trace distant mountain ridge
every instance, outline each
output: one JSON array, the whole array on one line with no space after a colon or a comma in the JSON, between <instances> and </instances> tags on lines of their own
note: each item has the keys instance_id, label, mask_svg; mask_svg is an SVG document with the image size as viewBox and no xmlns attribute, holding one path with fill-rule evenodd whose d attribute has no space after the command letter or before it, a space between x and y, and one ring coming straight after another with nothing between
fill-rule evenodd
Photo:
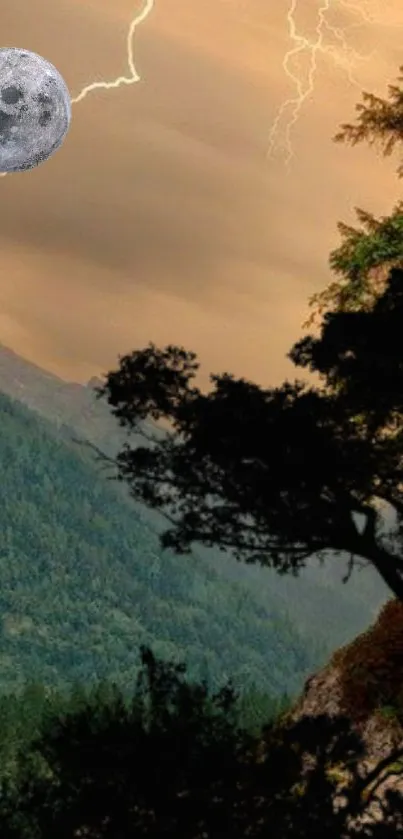
<instances>
[{"instance_id":1,"label":"distant mountain ridge","mask_svg":"<svg viewBox=\"0 0 403 839\"><path fill-rule=\"evenodd\" d=\"M73 382L67 382L20 356L12 350L0 344L0 391L21 402L58 426L68 426L80 435L98 445L106 444L108 448L117 448L122 439L122 435L107 405L95 398L95 387L103 382L100 378L92 377L86 385Z\"/></svg>"}]
</instances>

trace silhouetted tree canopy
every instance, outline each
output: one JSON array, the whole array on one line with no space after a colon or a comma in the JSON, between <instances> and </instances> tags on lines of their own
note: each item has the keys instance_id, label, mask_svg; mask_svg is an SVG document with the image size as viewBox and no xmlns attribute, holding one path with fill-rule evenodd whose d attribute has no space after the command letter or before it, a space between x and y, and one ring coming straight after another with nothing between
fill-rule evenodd
<instances>
[{"instance_id":1,"label":"silhouetted tree canopy","mask_svg":"<svg viewBox=\"0 0 403 839\"><path fill-rule=\"evenodd\" d=\"M380 802L385 814L382 829L368 822L364 830L353 822L377 793L373 788L390 765L391 757L364 774L358 770L364 751L363 743L345 718L303 718L294 724L284 720L266 726L263 737L250 737L237 725L234 694L229 687L210 697L202 684L189 684L184 678L183 668L156 660L150 650L142 649L143 668L132 701L124 701L117 691L104 693L78 703L51 719L26 760L22 760L19 777L13 786L3 785L0 801L0 828L2 839L70 839L81 836L90 839L129 839L133 837L176 837L184 839L311 839L316 836L338 839L361 837L391 839L402 828L400 795L392 802ZM341 764L347 767L343 778L331 769ZM335 795L343 796L335 810Z\"/></svg>"},{"instance_id":2,"label":"silhouetted tree canopy","mask_svg":"<svg viewBox=\"0 0 403 839\"><path fill-rule=\"evenodd\" d=\"M320 373L329 388L343 398L344 407L349 409L352 415L363 415L374 433L400 426L403 415L403 270L392 268L383 294L376 301L370 311L326 313L319 338L309 336L296 343L289 356L295 364Z\"/></svg>"},{"instance_id":3,"label":"silhouetted tree canopy","mask_svg":"<svg viewBox=\"0 0 403 839\"><path fill-rule=\"evenodd\" d=\"M300 569L311 554L328 550L344 551L371 561L395 594L403 598L403 560L380 543L377 528L380 524L379 501L390 502L403 522L401 487L402 346L403 272L392 270L387 288L370 313L338 313L325 317L321 338L305 338L290 352L294 362L323 374L328 385L321 391L297 381L270 390L227 374L211 376L212 390L204 394L193 384L198 365L193 354L172 346L160 351L152 345L120 360L120 369L109 374L103 392L123 427L134 428L145 416L168 420L173 430L162 438L147 439L147 446L133 449L127 444L117 457L118 476L128 482L133 496L166 514L172 526L163 536L164 544L184 553L194 541L234 551L237 557L271 566L283 573ZM365 515L366 525L360 532L352 514Z\"/></svg>"},{"instance_id":4,"label":"silhouetted tree canopy","mask_svg":"<svg viewBox=\"0 0 403 839\"><path fill-rule=\"evenodd\" d=\"M170 433L149 435L145 446L135 449L126 444L116 460L118 478L128 482L133 497L162 512L172 525L162 538L164 545L185 553L194 541L234 552L237 558L274 567L279 573L298 572L310 555L332 551L349 553L352 565L357 556L372 563L395 595L403 600L402 400L402 270L396 267L403 258L403 216L401 203L390 218L377 222L371 214L357 211L367 234L343 226L344 246L333 254L333 264L348 284L331 290L324 302L336 302L336 308L324 316L320 337L308 336L296 344L288 355L296 365L320 374L322 385L319 389L299 380L268 389L226 373L210 376L211 392L203 393L194 383L199 364L194 353L173 345L160 350L153 345L120 358L118 369L109 373L98 394L106 398L123 428L141 431L141 421L149 418L169 424ZM346 125L336 139L362 140L377 136L387 141L386 154L402 138L402 90L391 87L391 105L364 93L368 106L357 106L361 113L359 128ZM393 549L378 538L382 520L380 503L391 503L399 519ZM374 267L394 266L375 290L369 275ZM358 528L356 514L364 516L364 527Z\"/></svg>"}]
</instances>

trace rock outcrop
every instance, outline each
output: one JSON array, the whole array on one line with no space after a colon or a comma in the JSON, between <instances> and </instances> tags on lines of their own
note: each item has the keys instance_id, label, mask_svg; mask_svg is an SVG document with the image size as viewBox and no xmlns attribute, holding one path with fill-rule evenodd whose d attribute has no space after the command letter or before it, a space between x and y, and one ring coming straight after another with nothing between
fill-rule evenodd
<instances>
[{"instance_id":1,"label":"rock outcrop","mask_svg":"<svg viewBox=\"0 0 403 839\"><path fill-rule=\"evenodd\" d=\"M287 717L287 722L297 722L304 716L316 717L325 714L332 718L343 716L349 718L353 729L361 738L365 746L366 755L359 765L360 775L366 775L382 760L389 757L397 749L403 749L403 603L391 599L381 610L377 620L369 630L335 653L327 666L307 679L303 693ZM381 803L387 789L393 789L403 793L403 763L395 760L392 766L392 774L388 774L376 791ZM362 818L366 821L382 818L381 804L371 803ZM346 781L342 766L338 766L341 783Z\"/></svg>"}]
</instances>

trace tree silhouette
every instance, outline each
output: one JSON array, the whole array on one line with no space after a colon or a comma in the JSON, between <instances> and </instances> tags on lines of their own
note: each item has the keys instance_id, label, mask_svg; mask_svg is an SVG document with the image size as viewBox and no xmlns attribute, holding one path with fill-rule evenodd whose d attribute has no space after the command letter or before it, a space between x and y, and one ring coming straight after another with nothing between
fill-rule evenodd
<instances>
[{"instance_id":1,"label":"tree silhouette","mask_svg":"<svg viewBox=\"0 0 403 839\"><path fill-rule=\"evenodd\" d=\"M357 557L371 562L395 595L403 600L403 512L401 460L402 376L402 272L397 268L386 274L376 291L368 278L371 268L396 264L402 260L403 205L399 204L391 218L377 221L368 213L357 211L368 235L344 227L346 243L333 258L335 266L348 280L345 302L338 295L336 309L324 317L320 338L308 336L294 346L289 355L296 365L321 374L323 385L319 390L299 380L268 389L226 373L211 376L211 391L203 394L193 381L199 367L195 354L175 345L158 350L153 344L120 358L118 369L109 373L97 395L105 397L122 427L145 434L147 444L134 450L127 442L116 459L117 477L127 482L134 498L162 512L172 526L162 536L163 544L185 553L194 541L232 551L237 558L273 567L280 573L297 573L313 553L323 556L325 552L348 552L352 568ZM350 138L354 143L377 134L383 139L389 137L386 152L403 137L402 118L403 91L391 87L391 105L364 93L368 106L361 105L361 127L344 126L337 139ZM379 502L392 504L400 522L392 549L378 538L382 519ZM147 435L141 422L148 418L167 423L170 432ZM358 529L354 513L364 516L364 528Z\"/></svg>"},{"instance_id":2,"label":"tree silhouette","mask_svg":"<svg viewBox=\"0 0 403 839\"><path fill-rule=\"evenodd\" d=\"M321 391L297 381L270 390L226 374L211 377L213 388L207 395L193 385L197 364L195 355L171 346L161 351L152 346L120 359L120 369L109 374L102 390L123 427L132 429L147 416L170 421L171 432L135 449L126 444L116 459L119 478L128 482L133 497L165 513L172 527L162 535L163 544L185 553L194 541L232 551L239 558L273 567L280 573L298 572L310 555L334 549L372 562L396 596L403 598L403 562L399 554L386 548L379 540L377 528L381 521L375 499L391 502L399 515L403 515L401 492L401 458L399 424L400 372L399 294L400 273L394 271L388 288L373 314L340 314L326 320L322 339L306 339L293 350L298 362L328 375L329 387ZM360 531L353 518L354 513L366 516L366 526ZM384 433L397 423L397 433ZM345 328L348 317L353 328ZM353 362L348 356L356 348Z\"/></svg>"},{"instance_id":3,"label":"tree silhouette","mask_svg":"<svg viewBox=\"0 0 403 839\"><path fill-rule=\"evenodd\" d=\"M336 312L326 314L323 320L320 337L308 336L297 343L289 355L296 365L307 368L320 373L327 386L343 399L344 408L353 416L365 417L366 424L373 434L372 438L381 448L385 430L390 431L381 455L390 450L392 439L395 453L396 433L391 432L400 429L403 415L403 270L395 268L391 270L383 293L375 302L370 311ZM389 472L392 486L396 484L397 474ZM400 494L396 494L394 504L398 507ZM378 433L382 431L382 438L378 440ZM388 472L392 464L388 463Z\"/></svg>"},{"instance_id":4,"label":"tree silhouette","mask_svg":"<svg viewBox=\"0 0 403 839\"><path fill-rule=\"evenodd\" d=\"M93 700L56 718L34 747L48 769L47 777L32 772L32 763L23 770L16 788L0 797L0 826L3 839L73 839L80 836L90 839L128 839L132 837L181 837L185 839L265 839L305 839L325 835L330 839L364 836L378 839L377 827L368 823L364 834L360 825L353 826L375 794L371 790L389 764L385 760L365 776L358 769L365 749L345 718L303 718L296 723L285 720L266 727L263 737L253 738L238 728L235 712L235 696L229 687L214 696L208 696L204 685L191 685L185 681L183 668L157 661L149 650L142 649L143 668L131 703L125 703L117 693L109 701ZM385 814L383 837L398 836L402 800L398 794ZM342 782L331 768L342 763L348 767Z\"/></svg>"}]
</instances>

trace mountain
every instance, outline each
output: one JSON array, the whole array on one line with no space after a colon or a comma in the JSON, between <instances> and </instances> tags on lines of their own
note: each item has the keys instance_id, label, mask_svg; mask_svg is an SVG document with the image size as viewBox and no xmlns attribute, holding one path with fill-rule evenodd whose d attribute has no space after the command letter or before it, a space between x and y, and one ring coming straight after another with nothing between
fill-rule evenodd
<instances>
[{"instance_id":1,"label":"mountain","mask_svg":"<svg viewBox=\"0 0 403 839\"><path fill-rule=\"evenodd\" d=\"M161 551L158 535L163 525L159 516L133 503L121 486L107 480L89 448L73 442L78 436L109 452L116 451L124 438L106 406L94 398L95 379L86 386L66 383L0 346L0 641L0 692L19 689L31 681L63 687L104 678L131 688L137 669L139 644L150 645L158 656L186 660L191 678L207 678L215 687L230 677L240 690L266 691L275 697L285 692L296 695L305 680L305 688L283 723L311 715L347 713L368 747L369 769L395 745L403 744L403 684L401 676L403 641L403 606L393 600L384 605L389 593L370 566L356 571L345 587L341 582L348 560L330 555L323 566L313 558L298 579L277 576L272 570L235 563L234 559L197 547L189 557ZM338 764L331 767L341 785L348 780L348 769ZM389 777L380 789L382 796L393 781ZM341 646L325 666L328 653ZM4 709L14 704L3 697Z\"/></svg>"},{"instance_id":2,"label":"mountain","mask_svg":"<svg viewBox=\"0 0 403 839\"><path fill-rule=\"evenodd\" d=\"M55 424L58 428L67 427L74 431L77 437L89 440L101 448L105 448L109 453L116 450L122 441L123 435L106 404L95 398L95 388L101 381L94 376L87 385L66 382L51 373L24 359L8 348L0 344L0 391L21 402L29 408Z\"/></svg>"},{"instance_id":3,"label":"mountain","mask_svg":"<svg viewBox=\"0 0 403 839\"><path fill-rule=\"evenodd\" d=\"M320 641L312 637L308 646L290 617L271 602L260 605L246 587L222 577L200 558L163 553L156 532L137 515L130 500L123 496L115 483L106 481L87 449L75 446L61 430L4 394L0 394L0 458L2 478L0 484L0 686L3 690L22 686L28 679L58 686L107 678L127 687L133 682L137 668L139 644L150 645L157 655L186 661L192 678L206 678L216 686L231 677L238 688L256 687L276 695L296 692L311 668L324 658Z\"/></svg>"},{"instance_id":4,"label":"mountain","mask_svg":"<svg viewBox=\"0 0 403 839\"><path fill-rule=\"evenodd\" d=\"M273 570L236 562L232 557L196 546L193 551L193 559L201 563L201 567L207 567L223 581L241 585L259 607L270 610L272 606L289 616L301 635L310 643L314 637L320 638L324 650L329 653L352 638L370 623L390 594L371 565L355 571L345 586L342 579L347 569L348 556L336 557L331 555L323 566L314 558L308 561L308 567L296 578L278 576ZM0 391L23 403L42 417L50 421L67 442L75 437L89 441L113 456L125 439L106 403L95 398L94 388L101 380L94 378L86 385L68 383L25 360L9 349L0 345ZM160 533L165 524L157 513L131 501L131 510L153 533ZM105 481L105 476L93 454L94 465L101 481ZM132 435L131 445L144 444L142 437ZM121 488L121 495L128 496Z\"/></svg>"}]
</instances>

